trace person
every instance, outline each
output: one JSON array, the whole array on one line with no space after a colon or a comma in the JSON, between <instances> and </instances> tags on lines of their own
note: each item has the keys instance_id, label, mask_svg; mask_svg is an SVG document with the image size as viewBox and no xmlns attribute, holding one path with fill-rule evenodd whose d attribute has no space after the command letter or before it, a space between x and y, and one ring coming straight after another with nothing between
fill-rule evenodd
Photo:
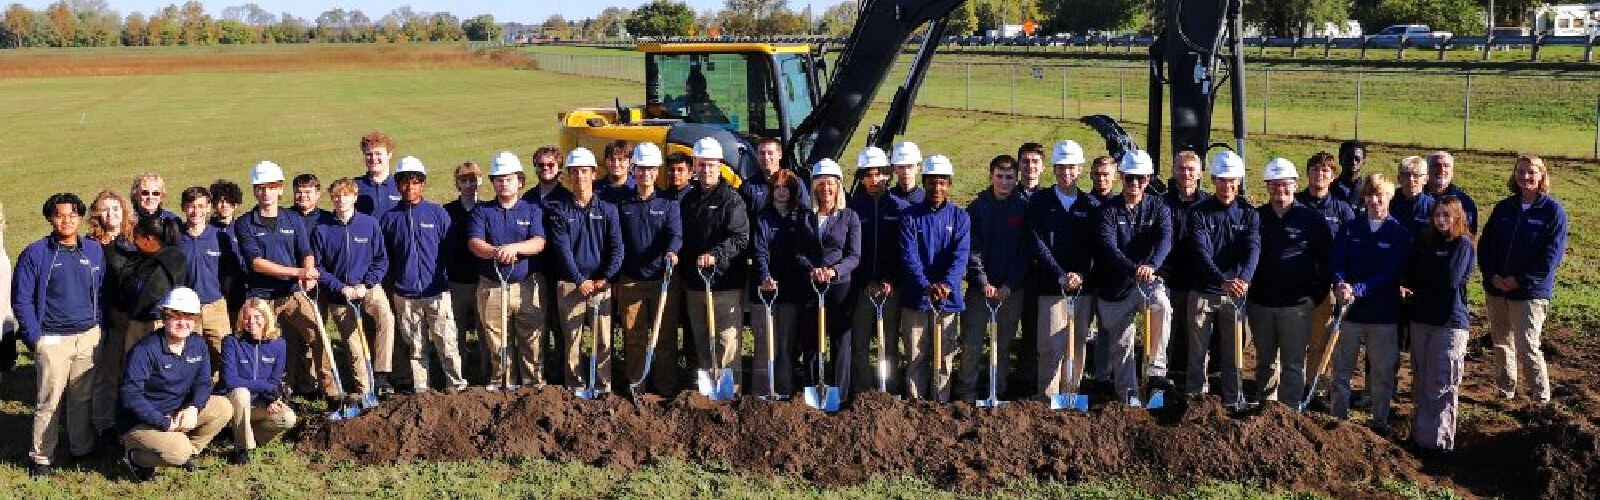
<instances>
[{"instance_id":1,"label":"person","mask_svg":"<svg viewBox=\"0 0 1600 500\"><path fill-rule=\"evenodd\" d=\"M543 352L549 282L541 272L548 262L542 255L546 247L546 213L567 197L553 199L543 206L516 197L526 177L519 157L508 151L497 154L491 162L490 181L495 196L493 200L478 204L474 210L466 233L467 245L476 267L477 287L475 292L483 338L482 353L488 357L487 387L492 391L517 385L544 385Z\"/></svg>"},{"instance_id":2,"label":"person","mask_svg":"<svg viewBox=\"0 0 1600 500\"><path fill-rule=\"evenodd\" d=\"M793 377L796 359L800 353L812 357L816 352L815 341L795 343L799 339L816 339L815 319L811 330L798 330L800 304L805 304L814 292L807 285L813 277L808 270L799 267L798 240L806 209L796 200L799 182L792 172L779 169L764 182L763 207L757 212L751 239L755 285L750 292L746 303L759 305L751 313L752 330L755 337L753 393L771 397L786 398L794 394ZM769 312L761 296L773 297L773 308ZM774 318L770 325L774 331L768 331L768 323L763 318L770 315ZM769 351L773 357L769 366L767 357ZM768 388L769 372L772 386ZM808 368L816 365L801 364Z\"/></svg>"},{"instance_id":3,"label":"person","mask_svg":"<svg viewBox=\"0 0 1600 500\"><path fill-rule=\"evenodd\" d=\"M245 296L245 270L238 252L237 239L229 227L237 217L237 211L242 202L242 191L235 182L219 179L209 186L207 190L211 197L212 211L210 225L218 230L218 240L223 254L218 266L219 281L227 308L226 318L235 318Z\"/></svg>"},{"instance_id":4,"label":"person","mask_svg":"<svg viewBox=\"0 0 1600 500\"><path fill-rule=\"evenodd\" d=\"M1095 254L1096 214L1100 209L1099 202L1076 187L1085 158L1081 147L1075 141L1061 140L1053 146L1052 161L1055 184L1051 191L1037 193L1031 197L1024 221L1031 231L1035 269L1041 276L1036 285L1038 320L1035 348L1037 353L1037 395L1046 398L1065 393L1077 393L1085 370L1088 340L1095 335L1090 329L1094 308L1091 266ZM1067 342L1070 327L1072 343Z\"/></svg>"},{"instance_id":5,"label":"person","mask_svg":"<svg viewBox=\"0 0 1600 500\"><path fill-rule=\"evenodd\" d=\"M1096 198L1103 205L1116 196L1120 194L1116 189L1115 182L1119 167L1118 159L1108 156L1098 156L1091 161L1090 174L1091 187L1087 194Z\"/></svg>"},{"instance_id":6,"label":"person","mask_svg":"<svg viewBox=\"0 0 1600 500\"><path fill-rule=\"evenodd\" d=\"M1256 208L1260 225L1260 251L1255 280L1249 290L1248 322L1256 348L1255 364L1256 398L1262 401L1282 401L1298 405L1306 393L1306 363L1312 330L1322 330L1322 325L1315 323L1315 308L1326 299L1331 285L1326 264L1334 235L1328 223L1320 213L1297 202L1295 191L1298 175L1292 162L1283 158L1271 158L1263 168L1268 202Z\"/></svg>"},{"instance_id":7,"label":"person","mask_svg":"<svg viewBox=\"0 0 1600 500\"><path fill-rule=\"evenodd\" d=\"M209 223L211 209L210 194L204 187L194 186L185 189L180 195L185 225L179 235L178 248L185 257L187 280L180 285L196 291L202 303L198 326L212 356L213 369L220 369L222 340L231 333L232 325L227 315L228 305L223 293L220 277L220 269L225 259L223 237L220 231Z\"/></svg>"},{"instance_id":8,"label":"person","mask_svg":"<svg viewBox=\"0 0 1600 500\"><path fill-rule=\"evenodd\" d=\"M1372 419L1369 425L1381 433L1386 432L1399 358L1397 340L1401 298L1398 281L1413 244L1411 233L1388 212L1396 185L1383 173L1371 173L1362 181L1359 194L1365 205L1364 219L1344 225L1334 239L1330 267L1336 301L1348 308L1334 353L1331 392L1331 411L1336 418L1347 419L1349 415L1352 377L1361 348L1365 345L1369 366L1366 378L1372 402Z\"/></svg>"},{"instance_id":9,"label":"person","mask_svg":"<svg viewBox=\"0 0 1600 500\"><path fill-rule=\"evenodd\" d=\"M1328 226L1328 234L1336 235L1343 225L1356 219L1356 213L1349 203L1333 195L1330 189L1338 175L1338 162L1335 156L1324 151L1315 154L1308 159L1306 165L1306 188L1295 195L1295 202L1317 212ZM1334 303L1331 285L1315 297L1316 305L1313 310L1311 324L1313 332L1322 332L1332 325ZM1320 359L1320 353L1327 352L1326 337L1322 335L1312 335L1307 351L1307 359ZM1323 378L1322 387L1309 389L1321 391L1327 388L1328 379ZM1322 400L1316 400L1312 403L1322 404Z\"/></svg>"},{"instance_id":10,"label":"person","mask_svg":"<svg viewBox=\"0 0 1600 500\"><path fill-rule=\"evenodd\" d=\"M182 286L189 281L187 258L178 246L181 230L175 220L157 216L141 216L135 224L129 239L136 251L125 256L109 257L126 260L109 266L117 270L106 277L114 281L119 299L113 307L129 319L123 335L125 349L131 349L133 344L160 326L160 303L171 289Z\"/></svg>"},{"instance_id":11,"label":"person","mask_svg":"<svg viewBox=\"0 0 1600 500\"><path fill-rule=\"evenodd\" d=\"M682 223L678 202L664 196L656 187L663 161L660 149L654 143L642 142L635 146L631 163L634 193L618 207L624 254L621 269L615 287L617 311L623 332L626 375L631 383L644 375L648 342L656 308L661 308L661 318L649 380L643 382L647 391L670 398L678 392L676 357L678 340L677 329L683 295L680 276L673 276L667 286L664 305L658 302L664 298L658 295L668 269L676 265L682 245Z\"/></svg>"},{"instance_id":12,"label":"person","mask_svg":"<svg viewBox=\"0 0 1600 500\"><path fill-rule=\"evenodd\" d=\"M381 220L383 215L394 209L401 200L396 181L391 175L391 159L395 151L395 142L392 137L380 131L372 131L362 136L359 145L367 171L364 175L355 178L358 189L357 211Z\"/></svg>"},{"instance_id":13,"label":"person","mask_svg":"<svg viewBox=\"0 0 1600 500\"><path fill-rule=\"evenodd\" d=\"M1397 190L1389 208L1390 215L1403 224L1412 234L1414 240L1420 237L1423 231L1430 225L1429 218L1435 198L1425 192L1428 177L1425 159L1418 156L1409 156L1400 161L1397 178L1398 182Z\"/></svg>"},{"instance_id":14,"label":"person","mask_svg":"<svg viewBox=\"0 0 1600 500\"><path fill-rule=\"evenodd\" d=\"M1496 203L1483 230L1478 259L1486 294L1485 302L1492 340L1498 397L1507 401L1516 397L1520 374L1530 380L1531 397L1542 404L1550 401L1551 389L1541 342L1542 331L1556 282L1556 274L1567 248L1568 216L1563 205L1551 195L1549 169L1539 156L1524 155L1519 157L1507 185L1512 194Z\"/></svg>"},{"instance_id":15,"label":"person","mask_svg":"<svg viewBox=\"0 0 1600 500\"><path fill-rule=\"evenodd\" d=\"M996 323L995 356L997 362L993 368L997 374L994 390L996 395L1008 394L1008 376L1012 370L1011 351L1020 323L1024 295L1021 291L1032 243L1024 223L1028 204L1017 188L1018 165L1010 155L998 155L989 162L990 186L979 194L966 208L973 230L966 278L975 300L997 309L991 319L989 310L975 307L963 317L960 362L955 392L957 400L971 401L985 399L988 395L979 393L980 373L988 364L984 346L989 342L987 325L992 318ZM989 384L986 377L981 384Z\"/></svg>"},{"instance_id":16,"label":"person","mask_svg":"<svg viewBox=\"0 0 1600 500\"><path fill-rule=\"evenodd\" d=\"M114 421L124 355L127 349L122 334L127 329L128 318L114 306L119 300L117 282L109 278L119 270L112 268L112 264L126 261L125 257L136 252L129 239L134 221L134 211L125 198L110 189L99 192L89 206L88 237L101 245L106 264L102 271L101 288L98 293L101 319L101 348L96 351L94 383L93 423L100 443L109 443L115 441Z\"/></svg>"},{"instance_id":17,"label":"person","mask_svg":"<svg viewBox=\"0 0 1600 500\"><path fill-rule=\"evenodd\" d=\"M28 473L34 477L48 477L57 461L56 453L59 436L65 430L69 443L69 452L76 460L93 452L95 434L91 426L91 403L95 395L90 380L94 380L95 356L101 337L99 300L105 265L101 243L93 239L80 237L78 229L86 207L74 193L58 193L44 200L41 213L53 230L50 234L26 246L19 255L12 285L11 307L20 326L18 335L29 350L35 353L37 397L28 456Z\"/></svg>"},{"instance_id":18,"label":"person","mask_svg":"<svg viewBox=\"0 0 1600 500\"><path fill-rule=\"evenodd\" d=\"M852 337L851 352L852 381L851 394L878 389L878 372L872 360L877 358L871 346L877 339L878 304L882 304L883 344L880 349L889 359L877 361L889 367L884 387L891 393L900 393L900 336L899 295L895 284L900 268L900 230L903 214L909 206L908 202L890 192L888 181L891 167L888 156L882 149L869 146L858 152L856 174L861 186L850 194L846 207L859 216L862 231L861 262L854 270L851 281L857 289L853 291L852 332L862 332Z\"/></svg>"},{"instance_id":19,"label":"person","mask_svg":"<svg viewBox=\"0 0 1600 500\"><path fill-rule=\"evenodd\" d=\"M629 171L629 162L631 158L631 149L626 141L617 140L607 143L602 152L605 171L595 179L593 190L602 200L614 205L633 194L633 180Z\"/></svg>"},{"instance_id":20,"label":"person","mask_svg":"<svg viewBox=\"0 0 1600 500\"><path fill-rule=\"evenodd\" d=\"M1240 195L1245 169L1243 159L1233 152L1224 150L1213 157L1211 175L1215 197L1194 206L1191 210L1189 228L1194 251L1194 287L1188 298L1189 341L1186 392L1193 397L1206 393L1206 364L1213 331L1217 332L1220 342L1221 395L1225 404L1241 410L1244 404L1243 385L1244 367L1233 353L1242 351L1246 333L1240 330L1245 314L1245 300L1257 267L1260 247L1260 220L1258 214Z\"/></svg>"},{"instance_id":21,"label":"person","mask_svg":"<svg viewBox=\"0 0 1600 500\"><path fill-rule=\"evenodd\" d=\"M320 219L328 212L318 207L322 192L322 185L316 175L309 173L303 173L295 176L291 181L292 191L292 208L300 217L305 226L305 230L309 235Z\"/></svg>"},{"instance_id":22,"label":"person","mask_svg":"<svg viewBox=\"0 0 1600 500\"><path fill-rule=\"evenodd\" d=\"M443 260L449 256L443 251L444 239L450 228L449 214L441 206L425 199L426 168L416 157L407 156L401 159L394 177L401 196L400 204L378 219L390 265L385 275L386 287L392 290L392 299L397 319L397 334L406 346L412 395L431 392L428 353L430 346L438 357L445 380L444 390L453 393L465 390L467 383L461 372L461 364L453 318L452 297L449 293Z\"/></svg>"},{"instance_id":23,"label":"person","mask_svg":"<svg viewBox=\"0 0 1600 500\"><path fill-rule=\"evenodd\" d=\"M698 369L705 370L731 368L738 355L742 300L739 296L748 272L746 259L741 258L750 243L751 226L743 200L721 177L723 154L721 146L715 139L707 137L696 141L693 148L695 187L682 197L680 210L684 220L683 255L688 256L681 270L688 313L698 359ZM710 331L708 320L714 321L717 331ZM714 318L707 318L708 308ZM707 297L708 284L712 293Z\"/></svg>"},{"instance_id":24,"label":"person","mask_svg":"<svg viewBox=\"0 0 1600 500\"><path fill-rule=\"evenodd\" d=\"M756 141L756 159L761 170L740 185L738 191L745 198L746 206L751 209L751 220L755 220L757 214L766 204L765 198L771 187L765 182L778 171L783 169L783 159L782 140L774 138L762 138ZM797 183L799 191L794 193L799 207L809 205L809 193L804 183Z\"/></svg>"},{"instance_id":25,"label":"person","mask_svg":"<svg viewBox=\"0 0 1600 500\"><path fill-rule=\"evenodd\" d=\"M1016 356L1016 362L1006 386L1012 394L1002 395L1005 399L1017 399L1027 397L1037 393L1037 350L1033 348L1037 343L1038 295L1038 275L1030 258L1026 267L1020 290L1013 290L1022 294L1019 331L1012 350ZM1042 144L1030 141L1020 145L1015 153L1018 166L1018 180L1017 193L1025 202L1029 202L1034 194L1048 190L1051 186L1043 182L1046 150ZM1027 252L1031 255L1032 241L1024 241ZM1031 237L1031 233L1025 231L1025 238Z\"/></svg>"},{"instance_id":26,"label":"person","mask_svg":"<svg viewBox=\"0 0 1600 500\"><path fill-rule=\"evenodd\" d=\"M241 306L238 333L224 337L220 380L216 392L227 399L232 410L231 421L233 448L227 459L231 465L249 464L251 452L260 444L269 443L296 424L298 417L280 396L285 370L283 361L286 353L285 343L276 327L270 302L253 297Z\"/></svg>"},{"instance_id":27,"label":"person","mask_svg":"<svg viewBox=\"0 0 1600 500\"><path fill-rule=\"evenodd\" d=\"M17 335L19 328L12 306L11 297L12 279L13 275L12 260L4 244L4 235L7 225L3 205L0 203L0 378L15 367L18 354L17 346L20 340Z\"/></svg>"},{"instance_id":28,"label":"person","mask_svg":"<svg viewBox=\"0 0 1600 500\"><path fill-rule=\"evenodd\" d=\"M211 195L213 208L211 223L222 228L228 227L237 216L237 209L241 206L243 193L237 184L231 181L223 179L218 179L207 188L207 192Z\"/></svg>"},{"instance_id":29,"label":"person","mask_svg":"<svg viewBox=\"0 0 1600 500\"><path fill-rule=\"evenodd\" d=\"M1368 152L1366 143L1354 140L1341 142L1338 153L1338 162L1341 168L1340 176L1333 183L1330 189L1333 196L1352 205L1358 212L1364 208L1364 203L1357 191L1359 182L1362 178L1362 172Z\"/></svg>"},{"instance_id":30,"label":"person","mask_svg":"<svg viewBox=\"0 0 1600 500\"><path fill-rule=\"evenodd\" d=\"M1171 252L1173 226L1170 211L1163 201L1147 192L1147 187L1154 174L1153 163L1146 152L1132 149L1124 154L1119 166L1123 181L1121 194L1107 199L1095 215L1098 249L1092 275L1097 289L1095 306L1100 318L1098 338L1106 344L1115 393L1121 401L1139 402L1143 399L1136 392L1146 382L1152 390L1169 390L1173 386L1167 379L1166 340L1170 333L1171 307L1167 291L1158 280L1156 272L1166 261ZM1145 353L1136 355L1137 326L1134 320L1141 308L1148 314ZM1136 364L1136 360L1143 360L1143 366Z\"/></svg>"},{"instance_id":31,"label":"person","mask_svg":"<svg viewBox=\"0 0 1600 500\"><path fill-rule=\"evenodd\" d=\"M346 396L345 404L359 403L360 394L392 394L392 384L389 380L392 371L394 318L389 300L382 291L381 284L390 264L384 238L376 220L355 210L359 190L352 179L341 178L328 188L334 210L319 217L309 239L318 269L318 281L322 291L319 304L332 318L334 324L344 335L349 362L341 366L341 373L355 380L355 392ZM366 329L357 324L364 312L373 319L374 328ZM365 338L355 338L358 330Z\"/></svg>"},{"instance_id":32,"label":"person","mask_svg":"<svg viewBox=\"0 0 1600 500\"><path fill-rule=\"evenodd\" d=\"M692 157L680 152L674 152L665 157L662 176L665 181L660 194L664 197L675 201L679 200L692 189L691 183L694 177L693 168L694 161Z\"/></svg>"},{"instance_id":33,"label":"person","mask_svg":"<svg viewBox=\"0 0 1600 500\"><path fill-rule=\"evenodd\" d=\"M953 371L955 355L959 350L955 317L965 309L960 285L967 270L971 239L971 222L966 212L948 201L955 168L944 155L932 155L924 161L921 179L929 194L924 202L912 205L906 212L901 228L900 243L904 271L899 286L908 292L900 296L902 329L907 363L907 397L942 402L949 400L951 387L949 374ZM934 349L935 330L940 334L938 351Z\"/></svg>"},{"instance_id":34,"label":"person","mask_svg":"<svg viewBox=\"0 0 1600 500\"><path fill-rule=\"evenodd\" d=\"M594 156L588 149L579 147L569 152L566 162L567 173L574 186L571 198L548 205L545 210L545 226L555 255L557 311L561 324L565 384L570 389L592 388L604 393L611 393L611 284L615 282L622 263L623 243L616 206L600 198L594 189L597 166ZM586 338L580 333L586 322L591 326L592 348L597 350L590 353L596 360L593 379L589 378L582 354Z\"/></svg>"},{"instance_id":35,"label":"person","mask_svg":"<svg viewBox=\"0 0 1600 500\"><path fill-rule=\"evenodd\" d=\"M257 206L236 220L232 228L238 241L241 258L249 271L246 281L247 296L267 299L272 302L279 322L294 341L288 342L287 367L292 388L297 393L307 394L315 392L317 383L330 404L341 404L342 390L333 379L330 353L324 349L314 305L306 292L314 289L320 276L306 227L296 212L281 206L284 178L281 167L270 161L261 161L252 167L250 177Z\"/></svg>"},{"instance_id":36,"label":"person","mask_svg":"<svg viewBox=\"0 0 1600 500\"><path fill-rule=\"evenodd\" d=\"M1173 220L1173 248L1164 265L1159 271L1171 295L1173 306L1172 317L1179 319L1172 322L1167 355L1168 359L1182 361L1170 371L1179 372L1182 376L1173 375L1173 380L1187 385L1187 370L1189 329L1187 320L1190 316L1188 296L1194 287L1196 269L1192 264L1194 259L1189 216L1195 206L1212 198L1212 194L1201 189L1204 161L1199 155L1192 151L1180 151L1174 155L1172 176L1168 181L1168 188L1162 198L1168 208Z\"/></svg>"},{"instance_id":37,"label":"person","mask_svg":"<svg viewBox=\"0 0 1600 500\"><path fill-rule=\"evenodd\" d=\"M1450 152L1443 150L1436 150L1426 157L1428 169L1428 179L1425 191L1434 197L1436 202L1446 196L1453 196L1461 203L1466 219L1467 227L1471 233L1476 234L1479 227L1479 219L1478 208L1474 200L1458 185L1453 183L1455 160Z\"/></svg>"},{"instance_id":38,"label":"person","mask_svg":"<svg viewBox=\"0 0 1600 500\"><path fill-rule=\"evenodd\" d=\"M918 166L924 162L920 149L916 143L908 141L904 141L894 145L890 158L890 162L893 166L894 186L890 189L890 193L912 205L924 203L926 194L924 189L916 184Z\"/></svg>"},{"instance_id":39,"label":"person","mask_svg":"<svg viewBox=\"0 0 1600 500\"><path fill-rule=\"evenodd\" d=\"M1457 404L1465 361L1469 324L1467 288L1473 271L1475 252L1463 201L1445 194L1432 209L1430 225L1418 241L1406 267L1404 292L1412 297L1410 336L1411 358L1413 377L1413 395L1416 406L1413 414L1412 443L1424 450L1453 451L1458 408Z\"/></svg>"},{"instance_id":40,"label":"person","mask_svg":"<svg viewBox=\"0 0 1600 500\"><path fill-rule=\"evenodd\" d=\"M481 331L478 327L479 322L476 299L479 277L477 273L475 256L469 251L467 234L473 212L478 204L477 195L482 175L482 171L476 162L466 161L455 168L453 177L457 198L443 205L451 220L451 227L446 236L444 251L450 256L446 261L445 267L452 298L452 314L455 322L458 346L467 345L467 331L479 331L478 353L480 362L478 370L486 380L489 376L488 355Z\"/></svg>"},{"instance_id":41,"label":"person","mask_svg":"<svg viewBox=\"0 0 1600 500\"><path fill-rule=\"evenodd\" d=\"M1046 152L1044 146L1035 142L1026 142L1019 146L1016 152L1016 158L1018 165L1018 183L1017 192L1026 198L1034 193L1048 189L1048 185L1043 184L1042 176L1045 168L1044 161Z\"/></svg>"},{"instance_id":42,"label":"person","mask_svg":"<svg viewBox=\"0 0 1600 500\"><path fill-rule=\"evenodd\" d=\"M134 208L134 216L139 217L157 216L163 219L178 221L179 216L161 207L166 193L164 180L160 175L153 172L142 172L135 177L130 188L129 199L135 201Z\"/></svg>"},{"instance_id":43,"label":"person","mask_svg":"<svg viewBox=\"0 0 1600 500\"><path fill-rule=\"evenodd\" d=\"M825 304L826 333L830 350L829 367L833 368L828 381L811 380L812 386L825 382L847 394L852 386L854 332L850 330L851 275L860 263L861 245L861 224L856 214L845 205L842 168L830 159L823 159L812 167L809 205L801 209L794 242L794 257L800 281L809 280L820 288L827 287L822 296L822 304L818 304L813 290L806 290L802 296L796 341L815 346L815 332L819 331L817 307ZM814 366L817 354L813 351L805 366ZM808 374L823 375L809 370Z\"/></svg>"},{"instance_id":44,"label":"person","mask_svg":"<svg viewBox=\"0 0 1600 500\"><path fill-rule=\"evenodd\" d=\"M234 410L226 398L214 394L206 343L193 335L200 306L198 296L188 288L178 287L169 292L162 302L162 328L139 340L129 352L120 389L121 399L116 426L126 452L124 461L139 482L153 480L156 467L182 467L193 474L198 468L194 460L229 422Z\"/></svg>"},{"instance_id":45,"label":"person","mask_svg":"<svg viewBox=\"0 0 1600 500\"><path fill-rule=\"evenodd\" d=\"M561 182L562 167L561 162L561 154L557 148L550 146L545 146L537 149L531 157L537 184L529 188L523 195L522 200L528 203L542 207L548 202L569 198L572 192Z\"/></svg>"}]
</instances>

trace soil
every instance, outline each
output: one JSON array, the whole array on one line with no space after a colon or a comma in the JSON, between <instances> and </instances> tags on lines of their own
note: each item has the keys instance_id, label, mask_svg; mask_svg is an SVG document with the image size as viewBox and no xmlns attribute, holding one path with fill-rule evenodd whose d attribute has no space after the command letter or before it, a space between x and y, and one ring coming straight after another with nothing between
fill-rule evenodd
<instances>
[{"instance_id":1,"label":"soil","mask_svg":"<svg viewBox=\"0 0 1600 500\"><path fill-rule=\"evenodd\" d=\"M979 409L965 403L902 402L877 393L865 394L837 414L825 415L797 401L771 402L748 397L717 403L688 392L674 399L609 397L585 402L555 388L505 394L474 390L458 394L399 397L355 420L312 423L301 436L300 450L326 453L327 460L372 464L426 460L535 458L633 469L668 458L696 462L719 461L753 474L792 474L823 484L856 484L874 477L918 476L944 487L966 491L988 491L1012 476L1071 482L1130 477L1169 478L1147 486L1157 492L1204 480L1242 482L1273 489L1310 490L1341 496L1374 496L1371 480L1389 478L1452 489L1465 496L1600 498L1600 418L1586 413L1600 401L1600 383L1585 375L1600 367L1600 347L1578 349L1560 342L1571 335L1552 331L1547 346L1557 405L1496 401L1487 353L1476 348L1469 357L1456 452L1447 455L1419 454L1408 446L1410 395L1401 396L1390 436L1374 434L1358 419L1340 422L1319 413L1299 414L1274 402L1242 415L1229 414L1214 396L1154 412L1117 405L1099 405L1087 414L1052 411L1039 402L1018 402L995 409Z\"/></svg>"}]
</instances>

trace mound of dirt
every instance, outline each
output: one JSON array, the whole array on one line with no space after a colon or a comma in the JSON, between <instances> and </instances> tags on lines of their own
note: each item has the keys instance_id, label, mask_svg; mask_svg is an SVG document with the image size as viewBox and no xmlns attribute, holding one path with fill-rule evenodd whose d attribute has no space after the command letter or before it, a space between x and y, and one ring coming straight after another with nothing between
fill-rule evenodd
<instances>
[{"instance_id":1,"label":"mound of dirt","mask_svg":"<svg viewBox=\"0 0 1600 500\"><path fill-rule=\"evenodd\" d=\"M357 419L313 425L298 444L302 450L326 452L331 459L375 463L421 460L535 458L632 468L666 458L694 461L723 461L748 472L793 474L826 484L853 484L875 476L915 475L957 490L984 490L998 485L1007 477L1033 477L1045 480L1080 481L1139 475L1218 479L1276 487L1338 492L1371 478L1392 477L1429 484L1434 481L1418 471L1422 465L1396 445L1358 425L1304 417L1276 403L1248 417L1230 417L1215 398L1157 414L1112 404L1085 414L1052 411L1039 402L1016 403L991 411L969 405L895 401L880 394L865 395L839 414L825 415L796 402L768 402L747 397L720 404L689 393L672 400L648 400L639 405L619 397L586 402L554 389L507 394L472 391L455 395L429 395L396 399Z\"/></svg>"}]
</instances>

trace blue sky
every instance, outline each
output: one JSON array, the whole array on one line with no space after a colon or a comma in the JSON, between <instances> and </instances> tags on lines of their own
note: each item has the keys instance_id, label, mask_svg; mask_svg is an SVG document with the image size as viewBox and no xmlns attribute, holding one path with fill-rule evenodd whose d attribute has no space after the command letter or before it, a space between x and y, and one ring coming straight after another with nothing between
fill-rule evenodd
<instances>
[{"instance_id":1,"label":"blue sky","mask_svg":"<svg viewBox=\"0 0 1600 500\"><path fill-rule=\"evenodd\" d=\"M592 16L608 6L618 6L632 9L650 0L605 0L583 1L553 0L502 0L498 1L476 0L297 0L277 1L255 0L201 0L212 16L220 16L222 10L229 6L256 3L266 10L275 13L290 12L300 17L314 19L318 14L333 8L360 9L375 20L398 7L409 5L416 12L448 11L462 17L467 17L483 13L493 14L499 21L534 22L542 21L552 14L560 14L570 19ZM170 4L182 4L187 0L106 0L112 9L125 15L132 12L150 13ZM850 0L789 0L790 7L798 11L809 4L817 14L830 5ZM686 0L695 10L718 9L723 5L723 0ZM29 8L42 9L55 0L20 0Z\"/></svg>"}]
</instances>

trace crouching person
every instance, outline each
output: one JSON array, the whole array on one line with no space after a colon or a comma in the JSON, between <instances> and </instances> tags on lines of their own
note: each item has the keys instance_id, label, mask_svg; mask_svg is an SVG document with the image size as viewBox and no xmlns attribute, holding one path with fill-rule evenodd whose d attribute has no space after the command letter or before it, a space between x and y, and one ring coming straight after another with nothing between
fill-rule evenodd
<instances>
[{"instance_id":1,"label":"crouching person","mask_svg":"<svg viewBox=\"0 0 1600 500\"><path fill-rule=\"evenodd\" d=\"M270 304L262 299L251 298L243 305L237 320L241 332L224 338L222 344L221 386L217 392L225 396L231 404L234 448L229 457L229 464L244 465L250 462L250 452L260 443L269 442L294 425L297 419L295 414L280 397L280 390L284 375L286 346L274 322Z\"/></svg>"},{"instance_id":2,"label":"crouching person","mask_svg":"<svg viewBox=\"0 0 1600 500\"><path fill-rule=\"evenodd\" d=\"M194 459L227 424L232 412L231 404L223 397L212 395L211 372L208 349L203 339L194 335L201 306L197 294L189 288L179 287L168 293L161 305L161 329L139 340L129 352L121 385L117 427L127 452L124 460L138 480L147 481L154 477L156 467L182 467L191 472L197 470Z\"/></svg>"}]
</instances>

